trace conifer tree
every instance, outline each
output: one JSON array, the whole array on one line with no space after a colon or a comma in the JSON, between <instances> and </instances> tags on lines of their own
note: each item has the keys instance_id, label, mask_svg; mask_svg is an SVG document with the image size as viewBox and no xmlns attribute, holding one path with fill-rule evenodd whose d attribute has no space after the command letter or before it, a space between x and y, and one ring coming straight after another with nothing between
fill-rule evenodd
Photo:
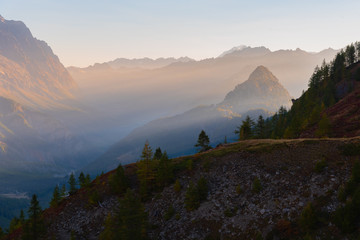
<instances>
[{"instance_id":1,"label":"conifer tree","mask_svg":"<svg viewBox=\"0 0 360 240\"><path fill-rule=\"evenodd\" d=\"M69 193L70 195L74 194L77 190L76 184L76 180L74 174L75 173L71 173L68 181L69 187Z\"/></svg>"},{"instance_id":2,"label":"conifer tree","mask_svg":"<svg viewBox=\"0 0 360 240\"><path fill-rule=\"evenodd\" d=\"M261 114L258 118L257 122L255 126L254 133L255 131L255 137L259 139L261 139L265 138L265 121L262 115Z\"/></svg>"},{"instance_id":3,"label":"conifer tree","mask_svg":"<svg viewBox=\"0 0 360 240\"><path fill-rule=\"evenodd\" d=\"M153 153L148 141L147 140L142 151L141 160L137 163L138 169L137 173L140 184L140 191L142 198L146 198L147 194L152 188L154 186L155 176L155 172L154 167L155 169L153 158Z\"/></svg>"},{"instance_id":4,"label":"conifer tree","mask_svg":"<svg viewBox=\"0 0 360 240\"><path fill-rule=\"evenodd\" d=\"M79 174L78 181L81 188L84 187L85 187L86 183L86 181L85 174L82 172Z\"/></svg>"},{"instance_id":5,"label":"conifer tree","mask_svg":"<svg viewBox=\"0 0 360 240\"><path fill-rule=\"evenodd\" d=\"M160 160L163 154L162 155L162 151L160 147L158 147L155 151L154 158L153 156L154 160Z\"/></svg>"},{"instance_id":6,"label":"conifer tree","mask_svg":"<svg viewBox=\"0 0 360 240\"><path fill-rule=\"evenodd\" d=\"M104 232L101 234L100 239L105 240L115 240L119 239L126 240L140 240L147 239L147 215L141 202L139 198L135 195L133 191L128 188L124 198L119 201L119 206L114 216L109 215L106 219Z\"/></svg>"},{"instance_id":7,"label":"conifer tree","mask_svg":"<svg viewBox=\"0 0 360 240\"><path fill-rule=\"evenodd\" d=\"M319 121L318 128L315 133L316 136L319 137L328 137L330 133L331 126L330 125L330 120L328 118L326 113L325 112L322 116L321 120Z\"/></svg>"},{"instance_id":8,"label":"conifer tree","mask_svg":"<svg viewBox=\"0 0 360 240\"><path fill-rule=\"evenodd\" d=\"M37 201L37 196L34 194L31 201L30 206L28 210L29 222L29 234L30 238L28 239L32 239L36 240L40 238L41 231L42 231L41 209L38 199Z\"/></svg>"},{"instance_id":9,"label":"conifer tree","mask_svg":"<svg viewBox=\"0 0 360 240\"><path fill-rule=\"evenodd\" d=\"M170 183L173 179L173 167L170 159L169 159L167 154L166 151L163 153L158 165L157 178L156 177L157 181L159 187L163 187Z\"/></svg>"},{"instance_id":10,"label":"conifer tree","mask_svg":"<svg viewBox=\"0 0 360 240\"><path fill-rule=\"evenodd\" d=\"M25 217L24 212L21 208L19 219L20 223L23 224L25 223Z\"/></svg>"},{"instance_id":11,"label":"conifer tree","mask_svg":"<svg viewBox=\"0 0 360 240\"><path fill-rule=\"evenodd\" d=\"M242 125L237 128L234 132L234 133L239 135L239 140L243 140L251 138L253 134L252 132L252 128L254 124L253 120L248 116L247 116L245 120L242 121Z\"/></svg>"},{"instance_id":12,"label":"conifer tree","mask_svg":"<svg viewBox=\"0 0 360 240\"><path fill-rule=\"evenodd\" d=\"M147 215L142 204L140 200L134 193L134 192L128 189L124 197L120 202L118 213L117 217L120 224L119 229L120 237L119 239L129 240L146 239L147 221Z\"/></svg>"},{"instance_id":13,"label":"conifer tree","mask_svg":"<svg viewBox=\"0 0 360 240\"><path fill-rule=\"evenodd\" d=\"M59 206L58 205L61 199L61 196L60 191L58 185L56 185L54 189L52 198L50 202L50 206L53 207Z\"/></svg>"},{"instance_id":14,"label":"conifer tree","mask_svg":"<svg viewBox=\"0 0 360 240\"><path fill-rule=\"evenodd\" d=\"M190 182L187 190L185 196L185 207L188 211L192 211L196 209L200 206L200 202L199 195L197 191L197 189L193 182Z\"/></svg>"},{"instance_id":15,"label":"conifer tree","mask_svg":"<svg viewBox=\"0 0 360 240\"><path fill-rule=\"evenodd\" d=\"M114 174L111 175L109 181L110 186L113 192L117 193L115 194L120 194L124 193L128 186L128 179L126 178L124 170L121 164L117 167L117 168Z\"/></svg>"},{"instance_id":16,"label":"conifer tree","mask_svg":"<svg viewBox=\"0 0 360 240\"><path fill-rule=\"evenodd\" d=\"M208 150L212 148L211 147L209 144L210 144L210 140L208 136L205 132L206 131L202 130L199 135L198 138L198 140L196 144L195 143L195 147L200 147L199 152L203 152Z\"/></svg>"}]
</instances>

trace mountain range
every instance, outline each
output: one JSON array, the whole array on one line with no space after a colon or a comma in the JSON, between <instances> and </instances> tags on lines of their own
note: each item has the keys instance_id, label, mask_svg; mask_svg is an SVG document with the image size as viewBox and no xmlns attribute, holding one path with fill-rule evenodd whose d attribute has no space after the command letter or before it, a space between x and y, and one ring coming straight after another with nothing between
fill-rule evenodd
<instances>
[{"instance_id":1,"label":"mountain range","mask_svg":"<svg viewBox=\"0 0 360 240\"><path fill-rule=\"evenodd\" d=\"M206 59L197 61L175 62L159 68L146 69L146 65L129 68L114 68L110 66L111 61L99 64L86 68L67 68L79 87L79 91L75 94L78 101L88 106L87 110L93 118L79 118L77 128L85 128L90 131L97 129L106 134L102 135L101 141L109 145L128 135L131 130L157 118L170 116L178 114L200 105L208 105L221 102L226 94L231 91L234 86L245 80L256 67L262 65L268 67L277 76L293 98L299 96L302 90L307 88L307 81L310 77L316 65L320 65L324 59L329 62L338 50L329 49L316 53L310 53L299 49L295 50L287 50L271 51L264 47L249 47L243 46L226 52L220 57Z\"/></svg>"}]
</instances>

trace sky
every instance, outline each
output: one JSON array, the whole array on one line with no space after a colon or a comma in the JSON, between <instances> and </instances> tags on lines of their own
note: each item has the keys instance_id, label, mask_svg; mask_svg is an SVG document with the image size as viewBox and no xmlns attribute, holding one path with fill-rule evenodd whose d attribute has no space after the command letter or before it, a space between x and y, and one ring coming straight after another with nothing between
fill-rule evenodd
<instances>
[{"instance_id":1,"label":"sky","mask_svg":"<svg viewBox=\"0 0 360 240\"><path fill-rule=\"evenodd\" d=\"M355 29L360 20L360 1L356 0L310 0L247 0L184 0L180 1L166 0L65 0L58 1L48 0L0 0L0 15L9 20L21 20L28 26L35 37L47 42L65 66L73 66L84 67L99 62L105 62L121 57L128 58L157 57L177 57L186 56L196 59L216 57L225 51L235 46L244 45L255 47L264 46L272 50L300 48L307 51L320 51L329 47L339 49L352 42L360 40L360 32Z\"/></svg>"}]
</instances>

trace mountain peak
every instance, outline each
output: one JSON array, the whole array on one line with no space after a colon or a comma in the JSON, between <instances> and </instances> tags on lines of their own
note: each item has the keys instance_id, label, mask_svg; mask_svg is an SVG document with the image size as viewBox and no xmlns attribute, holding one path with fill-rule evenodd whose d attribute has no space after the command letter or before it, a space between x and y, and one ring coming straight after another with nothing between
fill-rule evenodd
<instances>
[{"instance_id":1,"label":"mountain peak","mask_svg":"<svg viewBox=\"0 0 360 240\"><path fill-rule=\"evenodd\" d=\"M249 76L248 80L236 86L235 89L227 94L224 100L220 105L225 108L229 108L238 113L244 112L245 109L266 109L274 112L278 110L280 106L291 107L291 98L287 90L282 86L277 78L264 66L260 65Z\"/></svg>"},{"instance_id":2,"label":"mountain peak","mask_svg":"<svg viewBox=\"0 0 360 240\"><path fill-rule=\"evenodd\" d=\"M0 14L0 21L3 23L6 21Z\"/></svg>"},{"instance_id":3,"label":"mountain peak","mask_svg":"<svg viewBox=\"0 0 360 240\"><path fill-rule=\"evenodd\" d=\"M235 47L227 51L226 51L219 56L219 58L226 57L236 57L243 56L241 57L258 56L262 56L267 54L271 52L269 49L263 46L257 47L253 47L242 45L241 46Z\"/></svg>"},{"instance_id":4,"label":"mountain peak","mask_svg":"<svg viewBox=\"0 0 360 240\"><path fill-rule=\"evenodd\" d=\"M275 82L279 82L277 78L273 75L271 71L265 67L261 65L260 64L250 75L248 81L262 81L260 82L266 81L270 81L268 80Z\"/></svg>"}]
</instances>

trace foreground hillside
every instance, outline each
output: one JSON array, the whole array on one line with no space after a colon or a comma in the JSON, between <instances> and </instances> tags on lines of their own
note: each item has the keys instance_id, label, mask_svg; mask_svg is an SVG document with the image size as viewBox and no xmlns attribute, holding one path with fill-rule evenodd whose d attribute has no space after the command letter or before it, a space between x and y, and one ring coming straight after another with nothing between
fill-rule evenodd
<instances>
[{"instance_id":1,"label":"foreground hillside","mask_svg":"<svg viewBox=\"0 0 360 240\"><path fill-rule=\"evenodd\" d=\"M351 236L355 236L359 222L358 208L352 209L349 203L358 199L348 186L358 189L358 164L351 178L353 166L360 154L360 137L346 139L307 139L285 140L250 140L224 145L207 152L171 160L174 172L173 180L163 188L154 189L143 200L148 222L142 229L150 239L256 239L303 239L304 235L311 239L347 239ZM119 203L117 199L124 196L124 190L115 194L112 185L116 170L99 177L88 187L80 189L74 194L62 200L58 206L45 210L43 215L47 228L46 236L58 239L69 239L71 235L77 239L98 239L100 233L104 231L105 220L108 215L117 216ZM195 205L189 205L189 189L200 180L207 186L206 196ZM129 186L139 195L139 184L136 172L140 164L125 165L125 175L129 182ZM115 227L114 229L107 219L107 233L102 235L103 239L116 239ZM348 216L344 213L350 209L356 216ZM135 217L132 228L137 229Z\"/></svg>"}]
</instances>

